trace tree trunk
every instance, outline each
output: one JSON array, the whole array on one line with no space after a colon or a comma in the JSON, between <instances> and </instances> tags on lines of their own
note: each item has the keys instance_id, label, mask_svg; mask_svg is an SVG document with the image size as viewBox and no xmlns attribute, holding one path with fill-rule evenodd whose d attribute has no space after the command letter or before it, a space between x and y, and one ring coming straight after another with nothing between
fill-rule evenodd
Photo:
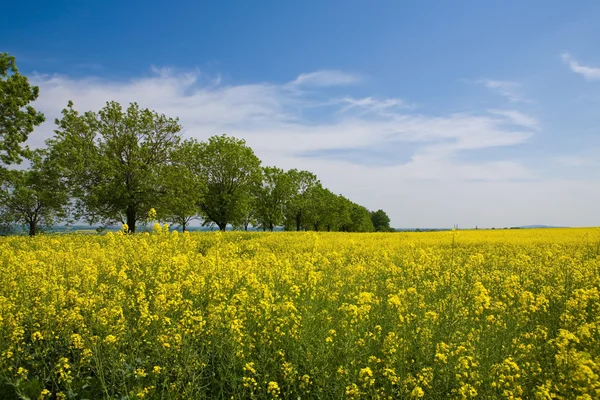
<instances>
[{"instance_id":1,"label":"tree trunk","mask_svg":"<svg viewBox=\"0 0 600 400\"><path fill-rule=\"evenodd\" d=\"M331 226L329 225L327 225L327 232L330 232L331 230Z\"/></svg>"},{"instance_id":2,"label":"tree trunk","mask_svg":"<svg viewBox=\"0 0 600 400\"><path fill-rule=\"evenodd\" d=\"M29 222L29 236L33 236L32 237L36 235L38 230L37 227L37 223L33 221Z\"/></svg>"},{"instance_id":3,"label":"tree trunk","mask_svg":"<svg viewBox=\"0 0 600 400\"><path fill-rule=\"evenodd\" d=\"M274 229L274 227L273 223L270 223L269 228L269 229L272 233Z\"/></svg>"},{"instance_id":4,"label":"tree trunk","mask_svg":"<svg viewBox=\"0 0 600 400\"><path fill-rule=\"evenodd\" d=\"M225 223L221 222L217 224L219 228L221 231L225 231L226 229L227 223Z\"/></svg>"},{"instance_id":5,"label":"tree trunk","mask_svg":"<svg viewBox=\"0 0 600 400\"><path fill-rule=\"evenodd\" d=\"M301 213L298 213L296 216L296 230L299 231L301 230Z\"/></svg>"},{"instance_id":6,"label":"tree trunk","mask_svg":"<svg viewBox=\"0 0 600 400\"><path fill-rule=\"evenodd\" d=\"M135 233L136 229L136 210L134 206L128 206L126 212L126 216L128 229L130 233Z\"/></svg>"},{"instance_id":7,"label":"tree trunk","mask_svg":"<svg viewBox=\"0 0 600 400\"><path fill-rule=\"evenodd\" d=\"M188 224L184 223L182 225L182 232L185 233L186 231L187 225Z\"/></svg>"}]
</instances>

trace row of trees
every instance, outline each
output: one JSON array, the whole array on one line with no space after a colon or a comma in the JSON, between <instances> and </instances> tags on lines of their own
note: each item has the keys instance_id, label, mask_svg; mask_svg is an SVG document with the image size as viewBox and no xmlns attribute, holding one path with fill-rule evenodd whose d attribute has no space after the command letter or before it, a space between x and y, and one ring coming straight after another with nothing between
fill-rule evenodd
<instances>
[{"instance_id":1,"label":"row of trees","mask_svg":"<svg viewBox=\"0 0 600 400\"><path fill-rule=\"evenodd\" d=\"M183 140L179 120L140 107L134 102L126 109L116 102L110 102L100 111L78 113L70 102L56 121L55 135L47 141L47 148L32 151L21 145L36 126L43 122L43 116L27 105L38 96L38 88L29 86L26 78L19 74L13 58L4 53L0 57L0 158L5 165L29 158L31 166L25 170L1 168L0 214L6 225L22 224L28 227L30 235L35 235L41 227L64 221L85 221L91 224L111 225L119 222L127 225L131 232L146 221L151 208L156 209L158 219L186 229L193 220L200 220L204 225L213 224L224 230L228 225L243 229L253 226L269 231L280 225L287 230L368 231L389 229L389 219L382 210L371 213L365 208L323 187L315 175L307 171L291 170L285 171L276 167L262 167L261 162L243 140L224 135L211 137L207 141Z\"/></svg>"}]
</instances>

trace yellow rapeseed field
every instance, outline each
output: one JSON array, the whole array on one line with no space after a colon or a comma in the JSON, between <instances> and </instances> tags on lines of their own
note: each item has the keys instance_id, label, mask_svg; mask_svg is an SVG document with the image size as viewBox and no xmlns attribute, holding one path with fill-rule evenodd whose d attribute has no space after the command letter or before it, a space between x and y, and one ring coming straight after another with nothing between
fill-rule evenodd
<instances>
[{"instance_id":1,"label":"yellow rapeseed field","mask_svg":"<svg viewBox=\"0 0 600 400\"><path fill-rule=\"evenodd\" d=\"M328 233L176 233L157 226L152 234L77 235L0 238L0 398L59 399L127 399L278 398L301 399L383 398L388 399L417 398L600 399L600 231L596 229L524 230L362 234Z\"/></svg>"}]
</instances>

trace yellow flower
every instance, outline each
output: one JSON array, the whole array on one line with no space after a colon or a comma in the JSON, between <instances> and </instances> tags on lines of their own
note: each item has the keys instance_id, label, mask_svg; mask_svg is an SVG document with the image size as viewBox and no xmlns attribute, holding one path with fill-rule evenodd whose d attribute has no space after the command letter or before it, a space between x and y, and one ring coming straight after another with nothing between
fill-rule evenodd
<instances>
[{"instance_id":1,"label":"yellow flower","mask_svg":"<svg viewBox=\"0 0 600 400\"><path fill-rule=\"evenodd\" d=\"M1 236L0 321L5 338L0 354L0 375L14 382L34 379L33 366L47 365L46 379L35 370L35 380L53 379L56 392L31 392L31 399L67 398L68 391L88 385L91 393L102 393L102 388L89 374L108 377L122 370L114 397L160 397L149 384L161 385L161 392L187 398L207 397L205 388L219 384L209 369L224 363L231 367L229 378L241 383L237 396L244 398L324 397L334 392L350 398L473 398L484 395L493 398L600 398L600 361L596 352L600 310L599 229L587 229L463 231L456 237L436 232L366 234L285 232L266 234L255 232L188 232L184 235L170 234L160 225L161 234L47 235L32 239L16 236ZM193 370L207 378L201 385L188 384ZM452 389L441 394L438 379Z\"/></svg>"},{"instance_id":2,"label":"yellow flower","mask_svg":"<svg viewBox=\"0 0 600 400\"><path fill-rule=\"evenodd\" d=\"M368 367L364 367L366 368L362 368L359 372L359 380L362 382L364 386L373 386L375 382L375 379L373 378L373 374L372 370Z\"/></svg>"},{"instance_id":3,"label":"yellow flower","mask_svg":"<svg viewBox=\"0 0 600 400\"><path fill-rule=\"evenodd\" d=\"M352 398L359 398L360 394L360 391L358 387L355 383L353 383L349 386L346 386L345 393L347 397Z\"/></svg>"},{"instance_id":4,"label":"yellow flower","mask_svg":"<svg viewBox=\"0 0 600 400\"><path fill-rule=\"evenodd\" d=\"M280 389L278 384L274 381L270 381L268 384L267 391L273 398L278 398L280 393Z\"/></svg>"},{"instance_id":5,"label":"yellow flower","mask_svg":"<svg viewBox=\"0 0 600 400\"><path fill-rule=\"evenodd\" d=\"M136 370L135 368L134 375L138 378L143 378L147 376L147 374L143 368L137 368Z\"/></svg>"},{"instance_id":6,"label":"yellow flower","mask_svg":"<svg viewBox=\"0 0 600 400\"><path fill-rule=\"evenodd\" d=\"M411 392L410 394L410 398L422 398L425 394L423 390L420 386L416 386Z\"/></svg>"},{"instance_id":7,"label":"yellow flower","mask_svg":"<svg viewBox=\"0 0 600 400\"><path fill-rule=\"evenodd\" d=\"M71 340L71 344L72 348L77 349L81 349L84 347L83 342L81 335L77 334L72 334L70 338Z\"/></svg>"},{"instance_id":8,"label":"yellow flower","mask_svg":"<svg viewBox=\"0 0 600 400\"><path fill-rule=\"evenodd\" d=\"M104 342L108 344L112 344L116 343L117 339L114 335L107 335L104 340Z\"/></svg>"},{"instance_id":9,"label":"yellow flower","mask_svg":"<svg viewBox=\"0 0 600 400\"><path fill-rule=\"evenodd\" d=\"M30 372L26 369L22 367L19 367L17 371L17 376L25 380L27 380L28 372Z\"/></svg>"}]
</instances>

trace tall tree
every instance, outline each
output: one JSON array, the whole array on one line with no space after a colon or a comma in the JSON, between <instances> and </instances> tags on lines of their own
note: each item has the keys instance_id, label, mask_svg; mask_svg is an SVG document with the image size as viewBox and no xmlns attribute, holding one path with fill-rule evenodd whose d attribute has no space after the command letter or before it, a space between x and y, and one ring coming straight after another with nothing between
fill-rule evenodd
<instances>
[{"instance_id":1,"label":"tall tree","mask_svg":"<svg viewBox=\"0 0 600 400\"><path fill-rule=\"evenodd\" d=\"M370 215L375 231L382 232L386 232L390 231L390 219L386 213L380 209L379 210L370 212Z\"/></svg>"},{"instance_id":2,"label":"tall tree","mask_svg":"<svg viewBox=\"0 0 600 400\"><path fill-rule=\"evenodd\" d=\"M7 170L3 171L2 185L0 187L0 219L5 226L22 225L26 227L30 236L36 235L42 228L50 226L63 219L67 218L69 201L68 191L64 182L58 174L58 170L44 155L40 149L31 155L32 166L26 170Z\"/></svg>"},{"instance_id":3,"label":"tall tree","mask_svg":"<svg viewBox=\"0 0 600 400\"><path fill-rule=\"evenodd\" d=\"M66 178L77 206L77 217L85 219L90 223L101 222L107 224L118 222L126 223L130 232L135 232L137 223L146 219L150 209L158 205L160 194L157 189L161 167L168 164L172 154L180 142L180 126L177 119L173 119L149 110L140 108L137 103L133 103L125 110L117 102L108 102L104 108L97 112L87 112L80 115L73 107L73 103L69 102L68 107L63 110L61 119L56 119L55 137L47 142L53 157Z\"/></svg>"},{"instance_id":4,"label":"tall tree","mask_svg":"<svg viewBox=\"0 0 600 400\"><path fill-rule=\"evenodd\" d=\"M156 207L158 219L180 226L185 233L190 222L200 217L200 205L205 187L205 183L196 166L201 148L200 144L194 140L186 140L177 148L173 150L170 162L160 167L158 171L158 192L160 196Z\"/></svg>"},{"instance_id":5,"label":"tall tree","mask_svg":"<svg viewBox=\"0 0 600 400\"><path fill-rule=\"evenodd\" d=\"M320 183L308 188L305 193L305 205L303 219L303 225L306 230L310 230L319 231L325 224L328 217L326 214L328 209L328 202L332 199L329 197L330 191L322 187Z\"/></svg>"},{"instance_id":6,"label":"tall tree","mask_svg":"<svg viewBox=\"0 0 600 400\"><path fill-rule=\"evenodd\" d=\"M258 222L256 215L257 215L257 200L256 195L251 195L242 197L241 214L241 218L233 225L237 229L242 229L248 231L249 225L257 226Z\"/></svg>"},{"instance_id":7,"label":"tall tree","mask_svg":"<svg viewBox=\"0 0 600 400\"><path fill-rule=\"evenodd\" d=\"M345 218L339 229L346 232L370 232L375 231L371 220L369 211L364 207L352 202L349 200L344 198L344 206L346 209L345 213L348 213L343 217Z\"/></svg>"},{"instance_id":8,"label":"tall tree","mask_svg":"<svg viewBox=\"0 0 600 400\"><path fill-rule=\"evenodd\" d=\"M283 170L276 167L264 167L262 170L263 175L262 182L256 190L256 213L259 223L263 228L263 230L267 230L273 231L274 227L283 224L285 206L289 201L294 189L292 180L289 174L285 173Z\"/></svg>"},{"instance_id":9,"label":"tall tree","mask_svg":"<svg viewBox=\"0 0 600 400\"><path fill-rule=\"evenodd\" d=\"M310 202L309 197L311 188L321 185L315 174L308 171L300 171L293 169L287 172L291 180L293 189L291 199L287 204L285 210L285 223L286 229L294 229L298 231L302 229L302 227L306 225L306 220Z\"/></svg>"},{"instance_id":10,"label":"tall tree","mask_svg":"<svg viewBox=\"0 0 600 400\"><path fill-rule=\"evenodd\" d=\"M238 225L242 223L249 199L256 187L261 181L260 161L243 139L222 135L209 138L208 142L202 142L198 160L198 167L206 185L202 200L200 205L207 222L214 222L221 230L225 230L228 224Z\"/></svg>"},{"instance_id":11,"label":"tall tree","mask_svg":"<svg viewBox=\"0 0 600 400\"><path fill-rule=\"evenodd\" d=\"M38 86L31 86L27 78L19 73L15 58L5 53L0 53L0 162L5 164L20 163L23 156L27 154L27 148L23 144L35 127L41 124L45 119L43 114L37 111L29 104L38 98L39 90Z\"/></svg>"},{"instance_id":12,"label":"tall tree","mask_svg":"<svg viewBox=\"0 0 600 400\"><path fill-rule=\"evenodd\" d=\"M328 194L328 199L325 208L324 224L327 231L341 231L343 226L348 224L350 220L350 214L348 205L349 201L341 195L336 195L330 192Z\"/></svg>"},{"instance_id":13,"label":"tall tree","mask_svg":"<svg viewBox=\"0 0 600 400\"><path fill-rule=\"evenodd\" d=\"M357 204L353 203L350 210L351 223L349 227L349 231L356 232L370 232L374 231L373 224L371 220L369 211L364 207Z\"/></svg>"}]
</instances>

